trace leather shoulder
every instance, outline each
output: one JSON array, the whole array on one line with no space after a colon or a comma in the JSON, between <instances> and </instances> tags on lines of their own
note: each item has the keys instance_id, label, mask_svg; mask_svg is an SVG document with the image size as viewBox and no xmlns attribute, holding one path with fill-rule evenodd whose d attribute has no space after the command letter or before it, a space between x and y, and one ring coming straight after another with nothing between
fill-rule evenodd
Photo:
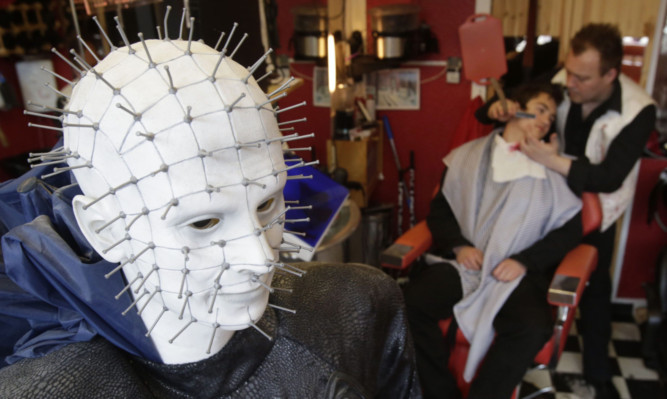
<instances>
[{"instance_id":1,"label":"leather shoulder","mask_svg":"<svg viewBox=\"0 0 667 399\"><path fill-rule=\"evenodd\" d=\"M98 337L88 342L73 343L39 358L24 359L12 365L0 369L0 397L17 399L50 398L150 398L150 395L134 372L130 358L103 338Z\"/></svg>"},{"instance_id":2,"label":"leather shoulder","mask_svg":"<svg viewBox=\"0 0 667 399\"><path fill-rule=\"evenodd\" d=\"M401 361L410 366L412 351L407 339L407 324L402 293L396 282L379 269L359 264L333 264L316 262L307 264L296 264L307 273L301 278L290 277L276 281L277 285L293 289L293 293L276 295L271 302L290 309L296 309L295 315L279 311L279 334L297 342L325 361L333 365L335 369L348 375L363 377L378 376L388 364L385 358L389 352L400 353ZM359 381L370 393L377 389L375 380Z\"/></svg>"}]
</instances>

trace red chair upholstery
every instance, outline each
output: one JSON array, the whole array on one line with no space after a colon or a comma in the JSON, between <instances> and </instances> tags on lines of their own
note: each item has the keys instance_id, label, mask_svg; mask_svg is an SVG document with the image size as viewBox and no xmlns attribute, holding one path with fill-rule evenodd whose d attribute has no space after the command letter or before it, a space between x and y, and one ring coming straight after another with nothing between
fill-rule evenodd
<instances>
[{"instance_id":1,"label":"red chair upholstery","mask_svg":"<svg viewBox=\"0 0 667 399\"><path fill-rule=\"evenodd\" d=\"M555 322L553 335L535 358L536 365L548 368L551 373L555 370L566 340L568 331L575 317L575 311L587 282L597 263L597 251L592 245L580 244L568 253L556 270L548 294L548 302L554 306ZM424 220L403 235L391 246L382 253L380 259L383 267L392 269L405 270L431 247L432 237ZM456 379L463 396L467 396L469 384L463 380L463 374L468 354L469 344L459 329L456 338L456 342L450 352L449 367ZM584 235L596 230L601 223L602 213L598 196L592 193L585 193L582 197L583 204L582 213L582 222ZM439 325L445 335L448 328L450 320L442 320ZM553 391L553 387L548 387L533 395Z\"/></svg>"}]
</instances>

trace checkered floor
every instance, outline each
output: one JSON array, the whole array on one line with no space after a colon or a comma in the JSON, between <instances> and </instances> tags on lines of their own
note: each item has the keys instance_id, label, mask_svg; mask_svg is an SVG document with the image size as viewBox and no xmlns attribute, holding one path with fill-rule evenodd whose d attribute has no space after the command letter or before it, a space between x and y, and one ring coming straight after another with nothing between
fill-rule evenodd
<instances>
[{"instance_id":1,"label":"checkered floor","mask_svg":"<svg viewBox=\"0 0 667 399\"><path fill-rule=\"evenodd\" d=\"M663 399L658 373L654 370L646 368L641 357L641 336L640 329L628 312L619 311L614 318L612 336L612 341L610 345L610 360L614 373L613 382L623 399ZM577 334L576 326L573 327L556 371L553 382L556 389L556 393L543 394L537 398L544 399L595 399L594 390L587 386L582 376L581 349L581 337ZM524 381L528 382L521 396L535 390L535 387L541 388L549 385L551 378L548 372L540 370L532 372L525 377Z\"/></svg>"}]
</instances>

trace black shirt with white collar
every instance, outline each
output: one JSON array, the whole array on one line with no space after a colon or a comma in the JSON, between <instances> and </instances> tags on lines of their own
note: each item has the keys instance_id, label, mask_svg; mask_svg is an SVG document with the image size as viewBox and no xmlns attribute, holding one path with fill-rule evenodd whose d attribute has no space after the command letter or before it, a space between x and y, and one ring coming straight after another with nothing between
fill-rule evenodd
<instances>
[{"instance_id":1,"label":"black shirt with white collar","mask_svg":"<svg viewBox=\"0 0 667 399\"><path fill-rule=\"evenodd\" d=\"M568 185L579 196L583 191L600 192L612 192L618 189L642 153L645 145L655 125L656 115L656 108L653 104L647 106L626 126L619 132L610 145L603 161L598 164L591 164L585 154L586 145L590 132L595 121L609 110L622 112L621 87L617 79L614 83L614 89L611 96L592 111L586 118L582 118L582 108L581 104L572 103L567 116L564 135L565 139L565 154L577 157L572 163L567 179Z\"/></svg>"}]
</instances>

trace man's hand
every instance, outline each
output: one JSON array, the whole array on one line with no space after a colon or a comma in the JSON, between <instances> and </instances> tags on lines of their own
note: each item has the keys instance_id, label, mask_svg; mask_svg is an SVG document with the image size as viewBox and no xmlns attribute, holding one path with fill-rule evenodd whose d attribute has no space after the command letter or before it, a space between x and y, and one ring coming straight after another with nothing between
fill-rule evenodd
<instances>
[{"instance_id":1,"label":"man's hand","mask_svg":"<svg viewBox=\"0 0 667 399\"><path fill-rule=\"evenodd\" d=\"M526 137L520 144L521 151L533 160L548 167L548 163L553 157L558 156L559 142L558 136L556 133L552 133L549 142L545 142L532 137Z\"/></svg>"},{"instance_id":2,"label":"man's hand","mask_svg":"<svg viewBox=\"0 0 667 399\"><path fill-rule=\"evenodd\" d=\"M564 176L568 175L571 164L571 160L560 155L559 154L559 141L557 133L552 133L550 137L549 143L529 137L520 142L520 148L523 153L536 162L541 164L548 168L557 172Z\"/></svg>"},{"instance_id":3,"label":"man's hand","mask_svg":"<svg viewBox=\"0 0 667 399\"><path fill-rule=\"evenodd\" d=\"M491 119L496 120L502 122L508 122L520 109L520 105L516 102L510 99L506 100L507 108L507 112L503 109L502 102L498 100L492 103L487 112L487 116Z\"/></svg>"},{"instance_id":4,"label":"man's hand","mask_svg":"<svg viewBox=\"0 0 667 399\"><path fill-rule=\"evenodd\" d=\"M502 282L508 282L512 281L526 273L526 268L519 262L515 260L508 258L499 263L493 271L492 274L496 279Z\"/></svg>"},{"instance_id":5,"label":"man's hand","mask_svg":"<svg viewBox=\"0 0 667 399\"><path fill-rule=\"evenodd\" d=\"M472 270L480 270L482 266L483 260L483 253L478 249L474 247L468 246L461 246L453 249L456 255L456 259L458 263L462 265L466 268Z\"/></svg>"}]
</instances>

